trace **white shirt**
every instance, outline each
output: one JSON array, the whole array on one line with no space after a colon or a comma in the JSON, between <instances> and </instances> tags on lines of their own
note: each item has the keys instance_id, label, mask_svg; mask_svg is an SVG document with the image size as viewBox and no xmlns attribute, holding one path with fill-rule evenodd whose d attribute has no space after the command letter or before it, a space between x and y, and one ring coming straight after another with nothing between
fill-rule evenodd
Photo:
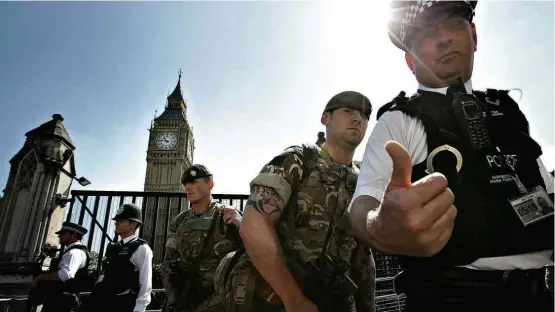
<instances>
[{"instance_id":1,"label":"white shirt","mask_svg":"<svg viewBox=\"0 0 555 312\"><path fill-rule=\"evenodd\" d=\"M63 254L58 266L58 275L61 281L66 281L74 278L77 271L82 268L86 265L86 254L83 250L77 249L73 249L68 251ZM67 246L67 250L68 249L73 246L77 245L81 245L81 241L77 241Z\"/></svg>"},{"instance_id":2,"label":"white shirt","mask_svg":"<svg viewBox=\"0 0 555 312\"><path fill-rule=\"evenodd\" d=\"M131 256L130 260L135 266L135 270L139 272L139 279L140 287L133 312L144 312L151 301L152 281L152 262L153 254L151 248L146 244L141 244ZM123 239L124 244L137 239L137 235L132 235ZM104 276L101 274L97 282L101 282Z\"/></svg>"},{"instance_id":3,"label":"white shirt","mask_svg":"<svg viewBox=\"0 0 555 312\"><path fill-rule=\"evenodd\" d=\"M398 141L410 154L413 166L426 160L428 154L426 133L421 121L398 111L391 111L383 114L378 121L369 138L364 154L356 188L349 210L357 197L366 195L381 201L390 178L392 170L392 161L384 147L387 142L391 140ZM554 263L549 259L553 253L553 249L544 251L518 255L479 259L464 267L480 270L496 270L529 269L540 268ZM553 176L548 172L540 159L538 159L539 168L546 185L547 193L553 193L554 183ZM447 87L434 89L419 85L421 90L446 94ZM472 93L472 83L470 79L464 84L468 93Z\"/></svg>"}]
</instances>

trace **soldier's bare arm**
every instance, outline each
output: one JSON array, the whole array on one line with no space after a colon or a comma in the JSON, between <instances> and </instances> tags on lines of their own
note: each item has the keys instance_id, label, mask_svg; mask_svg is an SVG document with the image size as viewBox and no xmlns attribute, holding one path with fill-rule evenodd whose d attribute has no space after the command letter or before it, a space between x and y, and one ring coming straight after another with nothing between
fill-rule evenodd
<instances>
[{"instance_id":1,"label":"soldier's bare arm","mask_svg":"<svg viewBox=\"0 0 555 312\"><path fill-rule=\"evenodd\" d=\"M285 204L276 191L268 187L254 186L247 202L240 232L246 249L250 257L253 264L262 276L287 306L291 302L300 300L304 297L290 272L284 260L274 227L274 223L278 220L285 206Z\"/></svg>"},{"instance_id":2,"label":"soldier's bare arm","mask_svg":"<svg viewBox=\"0 0 555 312\"><path fill-rule=\"evenodd\" d=\"M351 275L354 281L359 286L354 296L357 309L358 312L375 312L375 292L376 288L375 273L375 263L370 250L360 243L353 253L351 261Z\"/></svg>"},{"instance_id":3,"label":"soldier's bare arm","mask_svg":"<svg viewBox=\"0 0 555 312\"><path fill-rule=\"evenodd\" d=\"M299 182L302 172L302 163L295 155L281 155L273 159L251 183L251 193L245 208L240 230L240 234L247 252L254 266L284 303L286 307L304 299L303 295L286 265L274 226L276 222L280 217L295 187Z\"/></svg>"}]
</instances>

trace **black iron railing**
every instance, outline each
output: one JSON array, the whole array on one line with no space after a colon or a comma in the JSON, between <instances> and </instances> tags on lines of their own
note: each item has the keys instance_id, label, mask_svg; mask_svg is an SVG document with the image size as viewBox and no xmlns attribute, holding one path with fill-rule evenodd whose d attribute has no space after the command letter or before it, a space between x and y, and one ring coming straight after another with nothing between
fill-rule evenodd
<instances>
[{"instance_id":1,"label":"black iron railing","mask_svg":"<svg viewBox=\"0 0 555 312\"><path fill-rule=\"evenodd\" d=\"M140 206L142 210L144 225L140 230L139 236L149 242L154 254L153 263L160 263L163 259L165 250L164 246L167 239L169 225L172 219L189 206L184 193L148 192L89 191L75 190L71 192L72 198L71 203L66 215L66 220L79 223L90 231L84 236L83 241L95 256L92 275L97 277L102 268L102 261L106 249L109 243L119 239L114 232L114 224L111 220L120 206L125 203L134 203ZM374 254L377 270L377 288L376 297L377 311L404 311L404 296L395 294L392 281L394 276L400 269L395 257L378 253ZM213 194L214 199L236 207L243 211L248 195L238 194ZM163 296L165 291L153 280L153 291ZM79 296L86 298L89 293L83 293ZM150 311L160 311L155 309Z\"/></svg>"},{"instance_id":2,"label":"black iron railing","mask_svg":"<svg viewBox=\"0 0 555 312\"><path fill-rule=\"evenodd\" d=\"M75 190L71 192L72 198L71 203L66 215L66 220L78 223L88 229L88 233L83 237L83 241L95 257L93 267L98 275L101 269L103 256L109 243L119 240L114 231L114 223L112 219L119 207L125 203L134 203L141 207L144 225L140 230L139 236L148 242L154 253L153 262L160 263L164 256L165 250L164 246L167 239L168 231L171 220L188 207L188 202L184 193L150 192L89 191ZM225 204L233 205L242 211L249 195L223 194L213 194L213 198Z\"/></svg>"}]
</instances>

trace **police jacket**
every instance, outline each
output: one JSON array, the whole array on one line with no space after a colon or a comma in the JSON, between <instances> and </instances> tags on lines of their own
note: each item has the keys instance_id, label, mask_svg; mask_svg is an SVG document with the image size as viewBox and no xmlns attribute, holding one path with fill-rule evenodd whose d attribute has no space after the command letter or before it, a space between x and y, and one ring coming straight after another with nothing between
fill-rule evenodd
<instances>
[{"instance_id":1,"label":"police jacket","mask_svg":"<svg viewBox=\"0 0 555 312\"><path fill-rule=\"evenodd\" d=\"M88 277L88 271L90 259L90 253L87 247L81 244L77 244L70 247L65 250L64 254L74 249L76 249L84 251L86 256L86 262L83 268L78 269L76 273L75 272L75 277L64 282L63 281L62 292L74 293L75 294L83 290L84 284Z\"/></svg>"},{"instance_id":2,"label":"police jacket","mask_svg":"<svg viewBox=\"0 0 555 312\"><path fill-rule=\"evenodd\" d=\"M104 263L104 277L102 281L103 292L114 295L123 293L129 291L136 295L137 295L140 287L139 272L130 260L133 254L142 244L147 244L144 240L138 238L129 242L125 243L121 241L117 243L109 245L106 254L106 259Z\"/></svg>"},{"instance_id":3,"label":"police jacket","mask_svg":"<svg viewBox=\"0 0 555 312\"><path fill-rule=\"evenodd\" d=\"M508 95L508 91L489 89L485 92L474 92L477 103L484 113L485 125L491 144L481 149L473 148L469 143L468 130L460 127L457 119L462 117L454 113L452 106L453 96L421 90L409 99L402 93L378 113L378 118L386 111L400 111L421 121L425 129L428 152L428 156L426 160L413 166L412 181L416 181L430 173L430 163L436 172L441 172L448 178L449 186L455 196L455 205L458 211L452 236L446 246L437 254L430 258L400 257L405 269L414 268L419 269L449 267L469 264L480 258L514 255L552 249L554 244L553 235L553 216L547 217L526 226L522 222L516 210L510 203L510 199L520 196L522 192L515 181L515 175L529 191L538 185L545 190L545 184L540 172L537 160L542 153L541 147L530 137L528 122L515 101ZM451 150L460 152L460 157L456 157L456 153L446 151L445 145Z\"/></svg>"}]
</instances>

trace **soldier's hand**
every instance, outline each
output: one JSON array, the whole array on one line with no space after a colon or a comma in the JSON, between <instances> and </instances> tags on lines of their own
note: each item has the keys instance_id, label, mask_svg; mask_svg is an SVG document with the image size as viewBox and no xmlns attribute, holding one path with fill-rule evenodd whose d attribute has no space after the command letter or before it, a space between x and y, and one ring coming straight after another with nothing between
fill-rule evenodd
<instances>
[{"instance_id":1,"label":"soldier's hand","mask_svg":"<svg viewBox=\"0 0 555 312\"><path fill-rule=\"evenodd\" d=\"M285 308L286 312L318 312L318 308L311 301L306 298L302 298L304 299L295 302L289 305L286 305Z\"/></svg>"},{"instance_id":2,"label":"soldier's hand","mask_svg":"<svg viewBox=\"0 0 555 312\"><path fill-rule=\"evenodd\" d=\"M223 219L226 224L230 224L232 223L237 227L239 228L241 221L242 218L240 214L236 208L232 206L226 206L223 210Z\"/></svg>"},{"instance_id":3,"label":"soldier's hand","mask_svg":"<svg viewBox=\"0 0 555 312\"><path fill-rule=\"evenodd\" d=\"M386 144L386 149L393 162L393 171L383 199L371 226L371 234L377 242L377 248L392 253L411 256L429 257L439 252L446 244L451 236L457 211L453 205L454 195L447 186L447 180L443 175L436 173L427 176L411 184L412 165L410 156L403 146L393 141Z\"/></svg>"}]
</instances>

